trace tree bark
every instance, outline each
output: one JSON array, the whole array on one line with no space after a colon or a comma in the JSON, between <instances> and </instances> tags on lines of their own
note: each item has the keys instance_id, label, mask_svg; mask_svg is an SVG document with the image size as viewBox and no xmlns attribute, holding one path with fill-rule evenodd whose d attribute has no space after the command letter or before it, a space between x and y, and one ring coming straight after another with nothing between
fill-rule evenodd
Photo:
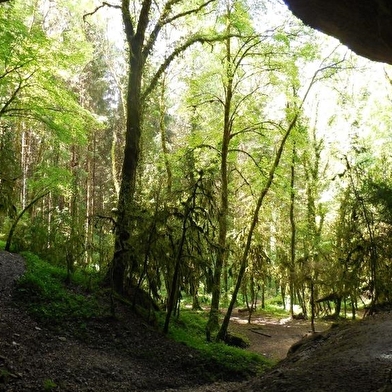
<instances>
[{"instance_id":1,"label":"tree bark","mask_svg":"<svg viewBox=\"0 0 392 392\"><path fill-rule=\"evenodd\" d=\"M132 212L134 205L134 199L136 180L137 166L139 161L140 151L141 125L142 118L141 107L141 90L142 76L145 60L143 53L143 44L145 32L148 22L148 16L151 5L151 0L144 1L139 19L138 27L135 32L129 10L129 0L122 0L122 13L129 53L128 63L129 65L128 88L126 100L126 133L123 162L121 174L121 183L120 187L117 211L117 219L115 231L115 249L110 271L112 286L115 291L121 294L124 290L124 283L126 271L132 257L132 251L129 242L132 231Z\"/></svg>"}]
</instances>

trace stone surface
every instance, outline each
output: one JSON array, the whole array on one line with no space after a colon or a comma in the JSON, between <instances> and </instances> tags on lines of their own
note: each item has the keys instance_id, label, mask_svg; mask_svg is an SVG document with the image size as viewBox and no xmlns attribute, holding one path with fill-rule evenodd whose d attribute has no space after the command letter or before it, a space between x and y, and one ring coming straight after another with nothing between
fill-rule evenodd
<instances>
[{"instance_id":1,"label":"stone surface","mask_svg":"<svg viewBox=\"0 0 392 392\"><path fill-rule=\"evenodd\" d=\"M366 57L372 60L392 64L392 0L284 0L292 12L306 24L322 32L335 37L359 55Z\"/></svg>"}]
</instances>

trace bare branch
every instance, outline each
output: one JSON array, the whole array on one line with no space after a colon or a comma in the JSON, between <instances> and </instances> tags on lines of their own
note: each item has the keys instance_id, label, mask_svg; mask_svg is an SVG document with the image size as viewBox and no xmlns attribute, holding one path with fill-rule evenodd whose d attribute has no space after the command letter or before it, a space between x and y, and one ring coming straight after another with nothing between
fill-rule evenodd
<instances>
[{"instance_id":1,"label":"bare branch","mask_svg":"<svg viewBox=\"0 0 392 392\"><path fill-rule=\"evenodd\" d=\"M235 166L232 170L232 172L237 172L240 177L243 181L243 184L238 186L235 192L233 193L235 193L245 185L248 187L250 192L253 198L255 195L251 184L242 172L236 167Z\"/></svg>"},{"instance_id":2,"label":"bare branch","mask_svg":"<svg viewBox=\"0 0 392 392\"><path fill-rule=\"evenodd\" d=\"M207 144L200 144L196 146L191 150L194 151L197 149L201 149L205 148L216 151L219 155L221 153L219 149L218 149L214 146Z\"/></svg>"},{"instance_id":3,"label":"bare branch","mask_svg":"<svg viewBox=\"0 0 392 392\"><path fill-rule=\"evenodd\" d=\"M121 9L121 7L117 5L115 5L105 2L104 2L99 6L97 6L94 10L94 11L87 13L83 15L83 21L86 22L86 18L93 15L97 12L102 8L105 7L109 7L114 8ZM5 1L4 0L0 0L0 2L3 1ZM8 0L5 0L6 1Z\"/></svg>"},{"instance_id":4,"label":"bare branch","mask_svg":"<svg viewBox=\"0 0 392 392\"><path fill-rule=\"evenodd\" d=\"M167 19L164 24L168 24L171 23L176 20L185 16L195 13L197 13L208 6L208 5L217 0L208 0L208 1L202 4L198 7L187 11L185 11L176 15L171 18Z\"/></svg>"},{"instance_id":5,"label":"bare branch","mask_svg":"<svg viewBox=\"0 0 392 392\"><path fill-rule=\"evenodd\" d=\"M237 34L233 35L219 35L211 37L205 36L196 35L189 38L181 45L174 49L172 53L166 58L157 71L153 77L150 83L145 90L142 96L142 100L145 100L149 94L153 91L159 79L174 59L193 45L197 43L208 43L219 42L223 41L229 37L241 37Z\"/></svg>"},{"instance_id":6,"label":"bare branch","mask_svg":"<svg viewBox=\"0 0 392 392\"><path fill-rule=\"evenodd\" d=\"M209 0L198 7L175 15L169 19L168 17L174 5L180 2L179 0L173 0L167 2L163 11L148 40L143 51L143 55L146 57L151 50L155 43L159 33L162 27L178 19L191 14L197 13L211 3L216 0Z\"/></svg>"},{"instance_id":7,"label":"bare branch","mask_svg":"<svg viewBox=\"0 0 392 392\"><path fill-rule=\"evenodd\" d=\"M7 69L5 69L4 73L0 75L0 79L2 79L9 75L10 74L14 72L16 72L20 69L24 67L33 61L35 59L30 59L22 63L18 64L11 68Z\"/></svg>"},{"instance_id":8,"label":"bare branch","mask_svg":"<svg viewBox=\"0 0 392 392\"><path fill-rule=\"evenodd\" d=\"M235 152L243 154L247 156L252 160L254 164L257 168L259 171L259 172L263 174L264 172L262 168L256 160L250 153L245 150L241 149L229 149L229 152Z\"/></svg>"},{"instance_id":9,"label":"bare branch","mask_svg":"<svg viewBox=\"0 0 392 392\"><path fill-rule=\"evenodd\" d=\"M231 139L241 134L252 133L254 133L262 137L265 135L258 129L267 129L263 127L266 124L271 124L271 122L269 121L260 121L248 126L243 128L236 132L233 132L230 137ZM272 125L276 126L275 124Z\"/></svg>"},{"instance_id":10,"label":"bare branch","mask_svg":"<svg viewBox=\"0 0 392 392\"><path fill-rule=\"evenodd\" d=\"M191 105L189 106L194 108L194 109L200 106L208 104L217 103L221 104L223 107L224 103L223 100L217 95L213 94L212 93L211 98L204 98L202 101L201 99L204 95L208 97L208 94L198 94L194 96L196 97L194 98L200 98L200 99L197 103Z\"/></svg>"}]
</instances>

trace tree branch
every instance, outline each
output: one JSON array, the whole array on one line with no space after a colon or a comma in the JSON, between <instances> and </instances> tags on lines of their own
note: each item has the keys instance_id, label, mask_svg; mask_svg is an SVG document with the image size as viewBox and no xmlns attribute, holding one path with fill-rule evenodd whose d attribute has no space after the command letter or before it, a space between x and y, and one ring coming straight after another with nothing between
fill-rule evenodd
<instances>
[{"instance_id":1,"label":"tree branch","mask_svg":"<svg viewBox=\"0 0 392 392\"><path fill-rule=\"evenodd\" d=\"M220 42L230 37L239 37L240 35L237 34L233 35L223 35L210 37L197 35L188 38L188 40L181 45L174 49L172 53L168 56L158 69L145 90L142 96L142 100L145 100L149 94L153 91L158 82L159 79L174 59L194 44L199 43L203 44L204 43Z\"/></svg>"},{"instance_id":2,"label":"tree branch","mask_svg":"<svg viewBox=\"0 0 392 392\"><path fill-rule=\"evenodd\" d=\"M230 137L231 139L241 134L253 132L258 135L262 137L265 136L262 132L257 129L261 129L260 128L268 131L270 129L264 126L266 125L270 125L274 128L282 129L282 127L278 124L272 121L268 120L264 121L262 121L254 123L241 129L236 132L233 132Z\"/></svg>"},{"instance_id":3,"label":"tree branch","mask_svg":"<svg viewBox=\"0 0 392 392\"><path fill-rule=\"evenodd\" d=\"M172 0L167 2L163 11L149 38L147 43L143 51L143 55L146 57L151 50L155 43L159 33L162 27L178 19L193 13L197 13L211 3L216 0L209 0L198 7L175 15L169 19L168 17L174 5L180 2L179 0Z\"/></svg>"},{"instance_id":4,"label":"tree branch","mask_svg":"<svg viewBox=\"0 0 392 392\"><path fill-rule=\"evenodd\" d=\"M19 92L23 87L23 82L26 80L20 80L17 86L9 98L4 104L2 108L0 110L0 119L2 116L7 110L7 109L16 98Z\"/></svg>"},{"instance_id":5,"label":"tree branch","mask_svg":"<svg viewBox=\"0 0 392 392\"><path fill-rule=\"evenodd\" d=\"M249 157L253 162L255 166L256 166L260 173L264 174L264 173L263 169L259 166L259 164L253 156L245 150L241 149L229 149L228 152L234 152L241 153Z\"/></svg>"},{"instance_id":6,"label":"tree branch","mask_svg":"<svg viewBox=\"0 0 392 392\"><path fill-rule=\"evenodd\" d=\"M151 50L155 43L159 33L162 27L166 24L165 21L171 10L173 6L174 5L180 2L182 0L171 0L166 3L164 8L153 30L150 35L148 40L143 51L143 56L146 57Z\"/></svg>"},{"instance_id":7,"label":"tree branch","mask_svg":"<svg viewBox=\"0 0 392 392\"><path fill-rule=\"evenodd\" d=\"M129 9L129 0L122 0L122 4L121 7L123 20L125 31L126 37L129 44L131 40L131 39L134 35L134 28L131 17Z\"/></svg>"},{"instance_id":8,"label":"tree branch","mask_svg":"<svg viewBox=\"0 0 392 392\"><path fill-rule=\"evenodd\" d=\"M94 10L94 11L87 13L83 15L83 21L86 22L86 18L95 14L99 10L104 7L109 7L114 8L121 9L121 7L117 5L115 5L105 2L104 2L99 6L97 6ZM0 0L0 2L5 1L9 1L7 0Z\"/></svg>"},{"instance_id":9,"label":"tree branch","mask_svg":"<svg viewBox=\"0 0 392 392\"><path fill-rule=\"evenodd\" d=\"M188 10L173 16L173 17L166 20L164 24L168 24L180 18L194 13L198 13L200 11L204 8L208 6L208 5L217 0L208 0L207 2L200 5L199 7Z\"/></svg>"},{"instance_id":10,"label":"tree branch","mask_svg":"<svg viewBox=\"0 0 392 392\"><path fill-rule=\"evenodd\" d=\"M149 15L152 3L152 0L144 0L142 4L142 8L139 15L139 19L137 25L136 38L141 41L139 41L140 47L143 45L143 42L145 35L149 22Z\"/></svg>"}]
</instances>

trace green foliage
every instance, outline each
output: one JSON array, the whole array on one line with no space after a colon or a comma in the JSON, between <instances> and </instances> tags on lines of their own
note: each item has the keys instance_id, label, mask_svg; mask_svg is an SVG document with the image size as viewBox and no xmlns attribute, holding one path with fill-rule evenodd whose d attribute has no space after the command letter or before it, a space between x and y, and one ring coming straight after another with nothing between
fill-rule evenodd
<instances>
[{"instance_id":1,"label":"green foliage","mask_svg":"<svg viewBox=\"0 0 392 392\"><path fill-rule=\"evenodd\" d=\"M375 205L379 207L379 211L382 216L382 220L390 225L392 222L392 187L389 182L381 181L377 183L371 178L369 186L370 202Z\"/></svg>"},{"instance_id":2,"label":"green foliage","mask_svg":"<svg viewBox=\"0 0 392 392\"><path fill-rule=\"evenodd\" d=\"M66 285L67 277L67 272L65 268L54 266L42 260L35 255L25 251L23 255L26 260L27 271L19 281L17 287L17 297L26 304L30 312L43 321L60 324L63 320L72 319L85 319L101 313L101 311L96 300L93 296L88 296L84 294L79 294L76 289L78 286ZM89 279L84 276L76 274L73 282L77 281L81 288L87 289L90 285Z\"/></svg>"},{"instance_id":3,"label":"green foliage","mask_svg":"<svg viewBox=\"0 0 392 392\"><path fill-rule=\"evenodd\" d=\"M179 320L173 321L170 331L170 336L175 340L186 344L198 350L203 356L216 362L218 369L224 369L239 377L249 377L259 374L272 365L271 362L259 355L239 348L231 347L223 343L213 343L205 341L205 327L207 323L207 313L201 312L182 310Z\"/></svg>"},{"instance_id":4,"label":"green foliage","mask_svg":"<svg viewBox=\"0 0 392 392\"><path fill-rule=\"evenodd\" d=\"M45 379L43 382L43 390L46 391L51 391L58 387L57 386L57 385L53 380L49 379Z\"/></svg>"},{"instance_id":5,"label":"green foliage","mask_svg":"<svg viewBox=\"0 0 392 392\"><path fill-rule=\"evenodd\" d=\"M257 311L257 314L266 315L278 318L282 318L287 317L289 316L289 312L287 310L283 309L283 305L281 301L281 299L273 299L271 300L266 302L265 307L266 308Z\"/></svg>"},{"instance_id":6,"label":"green foliage","mask_svg":"<svg viewBox=\"0 0 392 392\"><path fill-rule=\"evenodd\" d=\"M0 383L5 384L7 383L11 375L10 371L6 369L0 369Z\"/></svg>"},{"instance_id":7,"label":"green foliage","mask_svg":"<svg viewBox=\"0 0 392 392\"><path fill-rule=\"evenodd\" d=\"M70 87L71 71L75 72L83 67L88 57L90 51L87 46L79 41L68 42L64 38L60 39L53 32L44 31L43 27L33 16L31 21L27 20L26 9L34 15L37 10L25 3L16 1L11 7L0 7L0 23L2 27L0 34L2 45L0 52L0 91L2 98L0 102L0 117L7 116L12 119L22 117L33 125L37 119L55 134L57 139L63 142L80 141L84 139L86 126L94 124L93 116L79 106L78 97Z\"/></svg>"}]
</instances>

